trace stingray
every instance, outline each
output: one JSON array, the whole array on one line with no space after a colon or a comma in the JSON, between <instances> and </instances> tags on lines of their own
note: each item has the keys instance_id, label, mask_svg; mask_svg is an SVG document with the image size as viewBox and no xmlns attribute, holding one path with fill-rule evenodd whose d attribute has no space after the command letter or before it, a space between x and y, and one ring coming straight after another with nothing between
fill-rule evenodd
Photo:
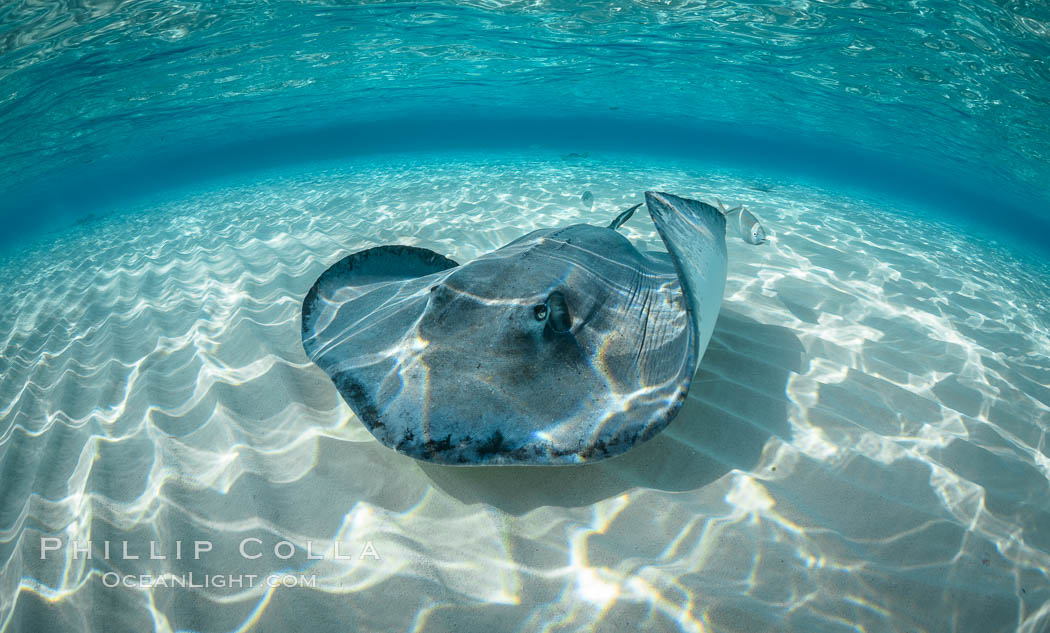
<instances>
[{"instance_id":1,"label":"stingray","mask_svg":"<svg viewBox=\"0 0 1050 633\"><path fill-rule=\"evenodd\" d=\"M661 432L679 411L713 331L726 283L726 216L708 204L664 193L646 192L645 203L668 253L641 252L618 230L641 204L626 210L605 227L586 224L536 230L463 265L431 250L405 245L378 246L346 256L320 275L302 305L302 342L308 357L326 373L350 408L381 443L415 459L454 465L557 465L585 463L618 455Z\"/></svg>"}]
</instances>

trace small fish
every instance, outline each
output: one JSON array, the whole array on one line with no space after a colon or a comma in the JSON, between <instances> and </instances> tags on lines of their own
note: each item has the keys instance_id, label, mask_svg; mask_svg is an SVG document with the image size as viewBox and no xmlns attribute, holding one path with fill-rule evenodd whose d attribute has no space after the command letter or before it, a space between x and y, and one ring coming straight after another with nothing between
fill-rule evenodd
<instances>
[{"instance_id":1,"label":"small fish","mask_svg":"<svg viewBox=\"0 0 1050 633\"><path fill-rule=\"evenodd\" d=\"M720 200L716 199L719 208L725 216L727 221L727 231L734 230L743 241L753 245L759 245L767 241L765 232L758 219L744 207L740 206L727 210Z\"/></svg>"},{"instance_id":2,"label":"small fish","mask_svg":"<svg viewBox=\"0 0 1050 633\"><path fill-rule=\"evenodd\" d=\"M753 245L758 245L766 242L767 240L765 232L758 219L749 211L741 206L737 212L738 218L737 223L740 236L746 242Z\"/></svg>"},{"instance_id":3,"label":"small fish","mask_svg":"<svg viewBox=\"0 0 1050 633\"><path fill-rule=\"evenodd\" d=\"M588 157L589 153L585 152L581 153L573 152L561 156L562 160L568 161L575 160L584 159Z\"/></svg>"},{"instance_id":4,"label":"small fish","mask_svg":"<svg viewBox=\"0 0 1050 633\"><path fill-rule=\"evenodd\" d=\"M589 208L593 208L594 200L594 196L589 190L582 193L581 200L584 205Z\"/></svg>"}]
</instances>

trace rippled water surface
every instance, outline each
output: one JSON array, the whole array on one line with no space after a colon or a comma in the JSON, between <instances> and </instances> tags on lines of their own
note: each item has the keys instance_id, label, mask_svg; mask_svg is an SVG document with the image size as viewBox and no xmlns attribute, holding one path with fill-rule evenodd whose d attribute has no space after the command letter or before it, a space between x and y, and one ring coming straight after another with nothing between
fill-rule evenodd
<instances>
[{"instance_id":1,"label":"rippled water surface","mask_svg":"<svg viewBox=\"0 0 1050 633\"><path fill-rule=\"evenodd\" d=\"M12 2L0 9L0 117L0 173L9 190L8 217L45 205L53 213L74 215L88 193L72 200L55 192L54 180L134 156L137 163L169 154L202 153L214 144L336 125L447 116L461 121L454 129L427 130L436 146L471 130L470 119L479 116L603 117L615 122L660 122L705 128L720 124L732 133L804 139L857 148L935 170L989 197L969 213L986 216L995 204L1040 220L1021 231L1050 230L1050 115L1050 11L1044 1L846 1L740 2L695 0L658 2L466 2L462 3L254 2L201 3L170 1ZM354 150L356 132L325 152ZM646 135L638 131L621 142L644 150ZM710 155L727 149L698 142L692 152ZM797 151L788 151L780 162L796 163ZM394 137L385 148L413 140ZM898 177L879 183L890 189ZM77 188L91 189L91 178Z\"/></svg>"},{"instance_id":2,"label":"rippled water surface","mask_svg":"<svg viewBox=\"0 0 1050 633\"><path fill-rule=\"evenodd\" d=\"M1050 7L1039 1L548 2L382 3L51 0L0 4L0 292L0 632L77 631L897 631L1045 631L1050 625L1050 270L1044 236L1050 228ZM392 452L373 438L301 349L299 311L303 296L325 268L352 251L390 242L423 246L464 263L536 228L584 222L604 225L651 189L747 206L762 220L771 241L757 248L729 239L729 280L715 332L681 413L661 435L616 459L569 468L451 468L422 463ZM650 219L639 214L622 229L641 249L663 249Z\"/></svg>"}]
</instances>

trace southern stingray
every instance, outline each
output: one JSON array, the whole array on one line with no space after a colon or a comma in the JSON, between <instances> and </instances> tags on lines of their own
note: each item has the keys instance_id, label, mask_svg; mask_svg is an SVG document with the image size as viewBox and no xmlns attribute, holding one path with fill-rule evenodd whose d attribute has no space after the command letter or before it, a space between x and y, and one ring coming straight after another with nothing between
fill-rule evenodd
<instances>
[{"instance_id":1,"label":"southern stingray","mask_svg":"<svg viewBox=\"0 0 1050 633\"><path fill-rule=\"evenodd\" d=\"M726 284L726 217L711 205L664 193L646 192L646 206L668 253L641 253L617 230L641 204L627 210L605 227L584 224L536 230L463 265L427 249L397 245L378 246L346 256L323 273L306 296L302 309L302 340L307 355L329 376L344 399L375 437L388 446L417 459L453 465L547 465L583 463L617 455L659 433L679 411L712 333Z\"/></svg>"}]
</instances>

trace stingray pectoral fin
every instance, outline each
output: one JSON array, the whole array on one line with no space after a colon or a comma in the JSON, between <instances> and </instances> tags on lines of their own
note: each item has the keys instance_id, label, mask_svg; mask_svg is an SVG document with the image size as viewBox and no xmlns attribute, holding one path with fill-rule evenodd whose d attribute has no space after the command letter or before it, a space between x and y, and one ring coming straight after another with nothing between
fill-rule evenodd
<instances>
[{"instance_id":1,"label":"stingray pectoral fin","mask_svg":"<svg viewBox=\"0 0 1050 633\"><path fill-rule=\"evenodd\" d=\"M302 333L304 344L333 317L338 306L371 290L377 290L377 294L383 294L381 286L388 285L391 293L397 289L395 282L418 278L458 266L456 262L428 249L401 245L385 245L356 252L343 258L328 268L317 280L304 299L302 306Z\"/></svg>"},{"instance_id":2,"label":"stingray pectoral fin","mask_svg":"<svg viewBox=\"0 0 1050 633\"><path fill-rule=\"evenodd\" d=\"M646 192L646 202L651 216L668 251L682 285L695 334L693 338L695 357L694 362L698 364L709 342L721 305L727 277L726 218L718 209L702 202L659 192Z\"/></svg>"},{"instance_id":3,"label":"stingray pectoral fin","mask_svg":"<svg viewBox=\"0 0 1050 633\"><path fill-rule=\"evenodd\" d=\"M627 209L620 214L612 221L608 227L610 229L617 229L628 221L633 215L637 208L643 203L639 203Z\"/></svg>"}]
</instances>

